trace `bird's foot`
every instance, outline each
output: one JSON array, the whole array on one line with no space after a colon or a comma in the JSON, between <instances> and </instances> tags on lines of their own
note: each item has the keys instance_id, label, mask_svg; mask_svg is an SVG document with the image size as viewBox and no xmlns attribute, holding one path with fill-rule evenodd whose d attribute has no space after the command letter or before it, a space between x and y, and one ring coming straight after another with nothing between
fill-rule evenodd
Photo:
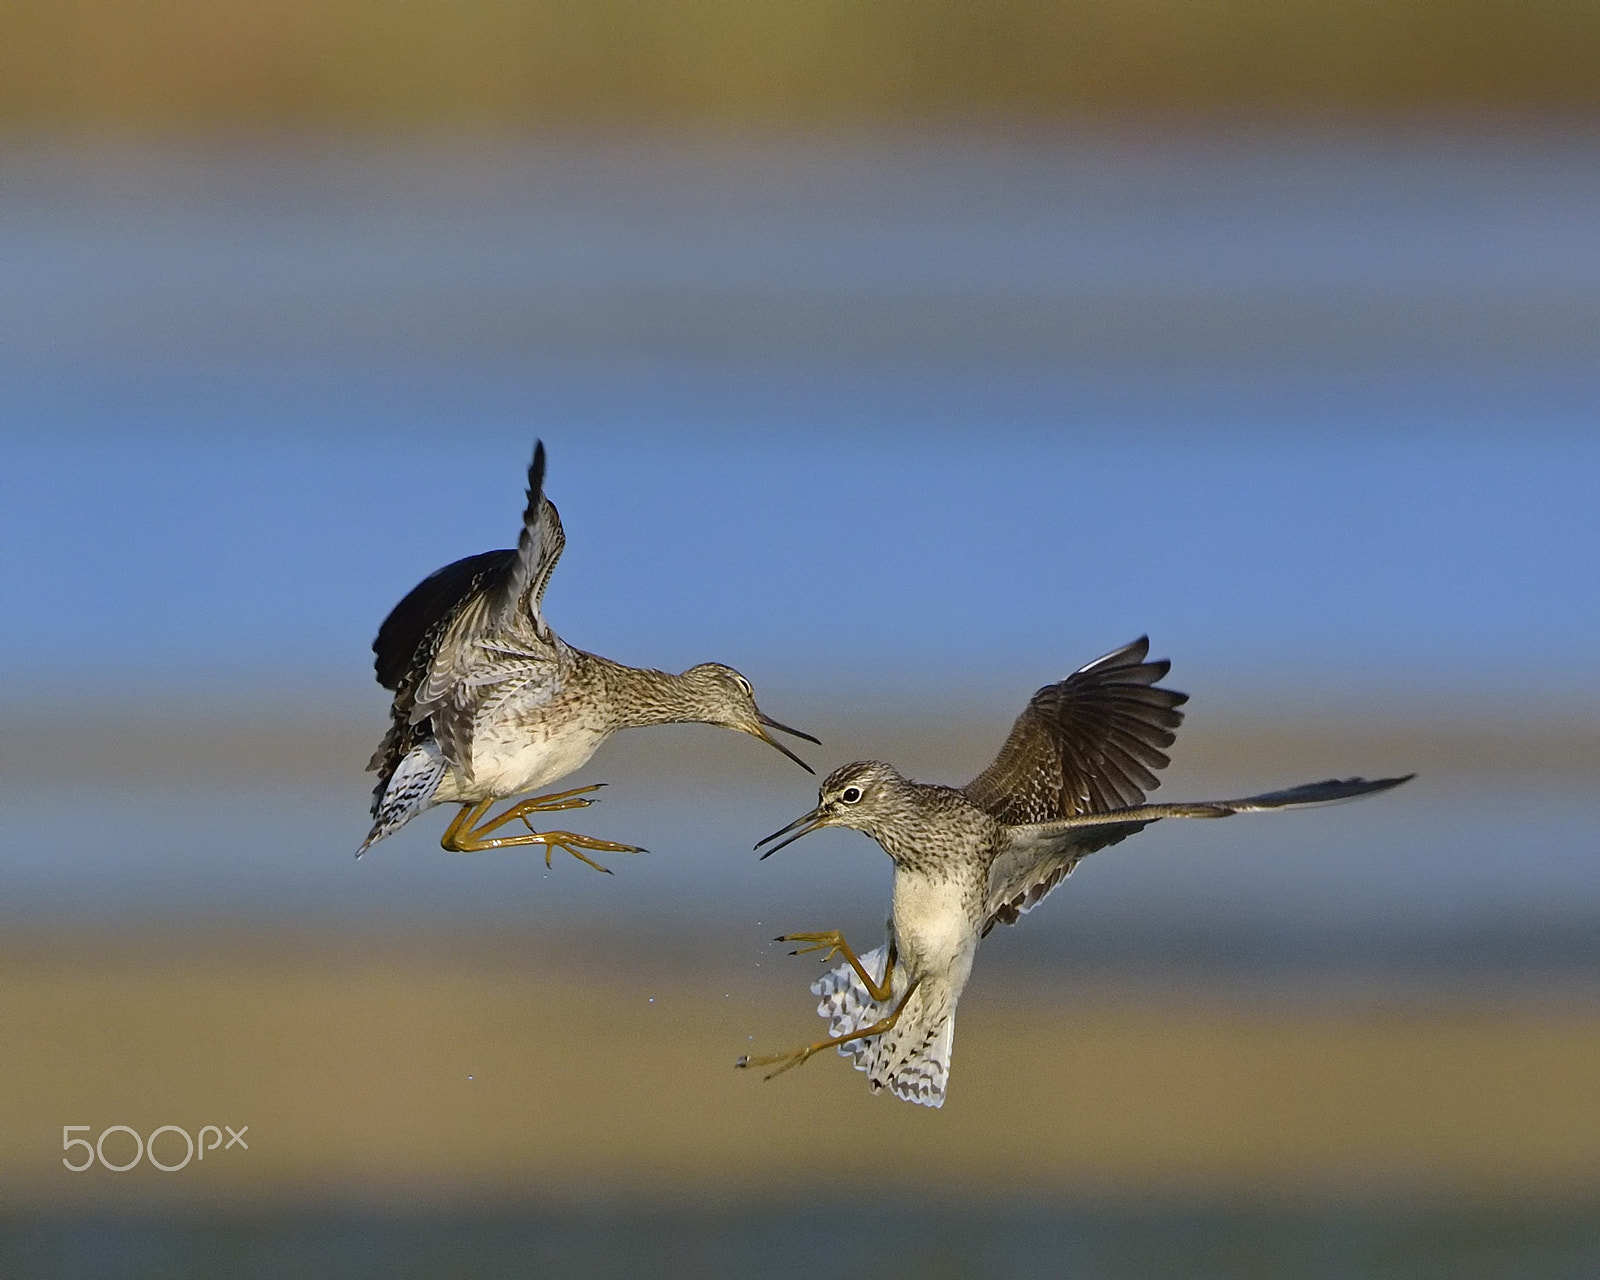
<instances>
[{"instance_id":1,"label":"bird's foot","mask_svg":"<svg viewBox=\"0 0 1600 1280\"><path fill-rule=\"evenodd\" d=\"M823 1048L831 1047L836 1041L824 1041L780 1054L772 1055L745 1055L737 1059L734 1065L739 1069L774 1067L762 1078L769 1080L803 1063Z\"/></svg>"},{"instance_id":2,"label":"bird's foot","mask_svg":"<svg viewBox=\"0 0 1600 1280\"><path fill-rule=\"evenodd\" d=\"M882 1002L890 998L892 991L891 980L897 955L891 945L881 978L872 974L855 953L839 930L789 934L778 937L777 942L802 942L808 944L790 953L796 955L823 951L822 962L826 963L840 955L854 971L875 1001Z\"/></svg>"},{"instance_id":3,"label":"bird's foot","mask_svg":"<svg viewBox=\"0 0 1600 1280\"><path fill-rule=\"evenodd\" d=\"M475 826L492 801L486 800L464 805L441 839L442 847L451 852L465 853L504 848L543 845L547 867L551 866L553 848L562 848L601 873L612 873L579 850L624 853L646 852L643 848L593 838L565 831L539 832L533 826L527 814L551 809L582 808L593 802L582 797L582 793L594 790L601 784L591 786L520 802L494 818ZM490 834L512 821L520 821L527 829L527 834L505 835Z\"/></svg>"},{"instance_id":4,"label":"bird's foot","mask_svg":"<svg viewBox=\"0 0 1600 1280\"><path fill-rule=\"evenodd\" d=\"M778 936L774 941L781 942L801 942L809 944L791 951L790 955L799 955L826 950L821 959L824 964L838 955L849 955L849 949L841 932L837 930L797 933Z\"/></svg>"},{"instance_id":5,"label":"bird's foot","mask_svg":"<svg viewBox=\"0 0 1600 1280\"><path fill-rule=\"evenodd\" d=\"M894 1009L888 1014L869 1025L848 1033L832 1037L782 1054L772 1055L741 1056L734 1064L736 1068L744 1069L769 1066L775 1068L764 1077L768 1080L803 1063L822 1050L838 1047L854 1041L867 1039L883 1034L895 1026L912 995L920 985L921 977L913 981Z\"/></svg>"},{"instance_id":6,"label":"bird's foot","mask_svg":"<svg viewBox=\"0 0 1600 1280\"><path fill-rule=\"evenodd\" d=\"M603 874L613 874L609 869L587 856L582 850L618 853L642 853L648 851L640 847L584 836L568 832L536 832L526 818L522 818L524 825L528 826L531 836L528 843L542 843L545 847L545 856L547 868L552 865L553 849L560 848Z\"/></svg>"},{"instance_id":7,"label":"bird's foot","mask_svg":"<svg viewBox=\"0 0 1600 1280\"><path fill-rule=\"evenodd\" d=\"M588 798L587 793L596 791L607 785L602 782L561 792L531 798L514 803L496 817L477 829L477 834L483 835L507 823L520 819L526 821L526 815L531 813L559 811L587 807L598 802L597 798Z\"/></svg>"}]
</instances>

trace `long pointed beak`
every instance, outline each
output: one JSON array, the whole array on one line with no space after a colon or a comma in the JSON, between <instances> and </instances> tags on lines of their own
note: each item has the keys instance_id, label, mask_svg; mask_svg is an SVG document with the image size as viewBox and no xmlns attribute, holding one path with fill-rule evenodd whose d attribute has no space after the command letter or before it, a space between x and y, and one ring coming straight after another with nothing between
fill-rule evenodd
<instances>
[{"instance_id":1,"label":"long pointed beak","mask_svg":"<svg viewBox=\"0 0 1600 1280\"><path fill-rule=\"evenodd\" d=\"M774 720L762 713L757 712L758 721L765 728L775 729L820 746L820 741L811 735L785 725ZM755 735L782 753L808 772L814 774L815 770L785 745L778 741L765 731L760 731Z\"/></svg>"},{"instance_id":2,"label":"long pointed beak","mask_svg":"<svg viewBox=\"0 0 1600 1280\"><path fill-rule=\"evenodd\" d=\"M780 840L760 855L760 860L764 860L773 853L823 825L824 815L820 806L781 829L758 841L754 847L759 850L763 845L775 840ZM778 839L787 835L787 839Z\"/></svg>"}]
</instances>

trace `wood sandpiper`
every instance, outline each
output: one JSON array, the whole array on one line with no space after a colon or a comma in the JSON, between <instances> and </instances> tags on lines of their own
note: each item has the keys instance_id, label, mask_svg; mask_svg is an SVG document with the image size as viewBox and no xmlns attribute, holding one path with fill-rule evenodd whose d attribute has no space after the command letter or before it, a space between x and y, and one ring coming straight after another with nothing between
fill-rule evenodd
<instances>
[{"instance_id":1,"label":"wood sandpiper","mask_svg":"<svg viewBox=\"0 0 1600 1280\"><path fill-rule=\"evenodd\" d=\"M886 1088L907 1101L938 1108L945 1098L956 1004L969 976L978 943L997 923L1012 924L1066 878L1081 859L1165 818L1211 818L1344 800L1388 790L1415 776L1323 781L1235 800L1145 805L1145 794L1160 785L1153 771L1165 767L1187 695L1157 686L1171 663L1147 660L1148 640L1143 637L1035 693L991 766L962 788L909 782L888 764L872 761L844 765L822 783L817 808L756 844L771 846L762 857L822 826L848 826L872 836L896 864L887 943L859 958L839 931L783 935L778 941L804 943L793 954L818 952L847 961L813 985L832 1035L786 1054L741 1058L736 1065L775 1067L768 1079L832 1046L868 1075L873 1092Z\"/></svg>"},{"instance_id":2,"label":"wood sandpiper","mask_svg":"<svg viewBox=\"0 0 1600 1280\"><path fill-rule=\"evenodd\" d=\"M604 872L583 850L628 853L642 849L563 831L536 831L529 814L588 807L598 784L522 800L492 818L484 818L493 803L549 785L584 765L607 737L621 728L699 721L759 737L811 773L810 766L768 732L773 729L816 743L818 739L770 719L758 709L749 680L728 666L708 662L680 674L629 667L569 646L553 631L541 612L542 594L566 542L557 510L543 493L545 450L539 442L529 470L524 526L515 549L495 550L458 560L421 581L387 616L373 644L377 679L394 693L389 729L368 765L379 774L372 806L373 825L356 856L427 808L446 802L462 806L440 842L452 852L542 844L547 865L557 846ZM528 829L525 833L495 834L516 821Z\"/></svg>"}]
</instances>

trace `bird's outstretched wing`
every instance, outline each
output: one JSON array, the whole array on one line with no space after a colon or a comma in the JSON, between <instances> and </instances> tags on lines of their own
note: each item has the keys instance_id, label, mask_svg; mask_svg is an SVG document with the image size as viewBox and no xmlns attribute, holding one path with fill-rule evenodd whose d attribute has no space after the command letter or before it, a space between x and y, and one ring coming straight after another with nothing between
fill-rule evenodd
<instances>
[{"instance_id":1,"label":"bird's outstretched wing","mask_svg":"<svg viewBox=\"0 0 1600 1280\"><path fill-rule=\"evenodd\" d=\"M405 596L385 619L373 644L378 682L394 692L390 726L366 767L379 773L371 804L375 816L394 772L412 749L433 733L425 718L413 719L419 688L427 676L445 638L468 603L482 598L484 591L505 576L516 553L506 548L461 559L433 573Z\"/></svg>"},{"instance_id":2,"label":"bird's outstretched wing","mask_svg":"<svg viewBox=\"0 0 1600 1280\"><path fill-rule=\"evenodd\" d=\"M503 624L508 612L523 607L536 635L548 642L551 632L540 611L544 589L566 542L556 507L541 492L546 453L538 441L528 475L527 506L517 548L488 551L453 562L421 581L389 612L373 643L376 676L383 687L397 691L408 675L431 664L446 633L452 630L464 609L477 599L485 602L485 616L470 621L479 628L488 620Z\"/></svg>"},{"instance_id":3,"label":"bird's outstretched wing","mask_svg":"<svg viewBox=\"0 0 1600 1280\"><path fill-rule=\"evenodd\" d=\"M449 761L460 764L469 759L473 720L485 703L525 687L530 679L548 676L560 642L541 615L542 594L565 543L557 508L542 493L546 452L539 441L529 471L524 526L516 549L493 550L459 560L435 572L407 594L385 619L374 642L375 668L380 683L395 692L390 729L368 766L379 771L375 805L397 763L424 737L434 736Z\"/></svg>"},{"instance_id":4,"label":"bird's outstretched wing","mask_svg":"<svg viewBox=\"0 0 1600 1280\"><path fill-rule=\"evenodd\" d=\"M436 571L411 590L386 617L373 643L376 677L383 687L398 692L409 675L414 682L422 677L443 636L467 602L484 594L507 577L518 552L508 549L499 549L464 558Z\"/></svg>"},{"instance_id":5,"label":"bird's outstretched wing","mask_svg":"<svg viewBox=\"0 0 1600 1280\"><path fill-rule=\"evenodd\" d=\"M1413 774L1376 780L1357 778L1317 782L1240 799L1203 802L1139 805L1045 822L1010 826L1006 832L1006 845L991 865L985 905L985 934L997 923L1009 924L1036 905L1090 853L1120 842L1153 822L1166 818L1218 818L1236 814L1318 805L1353 799L1391 789L1413 778Z\"/></svg>"},{"instance_id":6,"label":"bird's outstretched wing","mask_svg":"<svg viewBox=\"0 0 1600 1280\"><path fill-rule=\"evenodd\" d=\"M498 579L485 583L483 590L462 600L433 653L409 714L412 724L430 720L433 735L450 762L469 774L474 726L491 705L555 679L562 645L539 611L543 591L565 542L556 508L542 493L545 453L539 441L529 470L524 525L516 551L509 552Z\"/></svg>"},{"instance_id":7,"label":"bird's outstretched wing","mask_svg":"<svg viewBox=\"0 0 1600 1280\"><path fill-rule=\"evenodd\" d=\"M1036 823L1136 805L1159 784L1154 772L1170 763L1164 749L1173 743L1187 695L1155 686L1170 670L1169 661L1147 661L1148 637L1141 638L1084 666L1063 681L1039 689L1018 719L994 762L963 789L968 798L1006 825Z\"/></svg>"}]
</instances>

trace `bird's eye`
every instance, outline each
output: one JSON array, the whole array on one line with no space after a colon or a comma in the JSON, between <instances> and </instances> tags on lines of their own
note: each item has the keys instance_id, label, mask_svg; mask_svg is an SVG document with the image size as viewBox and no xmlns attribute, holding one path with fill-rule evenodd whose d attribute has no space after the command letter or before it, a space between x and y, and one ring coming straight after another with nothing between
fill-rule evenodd
<instances>
[{"instance_id":1,"label":"bird's eye","mask_svg":"<svg viewBox=\"0 0 1600 1280\"><path fill-rule=\"evenodd\" d=\"M860 788L856 786L849 786L840 794L840 798L844 803L851 804L858 803L862 796L862 792Z\"/></svg>"},{"instance_id":2,"label":"bird's eye","mask_svg":"<svg viewBox=\"0 0 1600 1280\"><path fill-rule=\"evenodd\" d=\"M736 673L734 678L737 685L741 692L747 697L753 698L753 689L749 681L743 676Z\"/></svg>"}]
</instances>

